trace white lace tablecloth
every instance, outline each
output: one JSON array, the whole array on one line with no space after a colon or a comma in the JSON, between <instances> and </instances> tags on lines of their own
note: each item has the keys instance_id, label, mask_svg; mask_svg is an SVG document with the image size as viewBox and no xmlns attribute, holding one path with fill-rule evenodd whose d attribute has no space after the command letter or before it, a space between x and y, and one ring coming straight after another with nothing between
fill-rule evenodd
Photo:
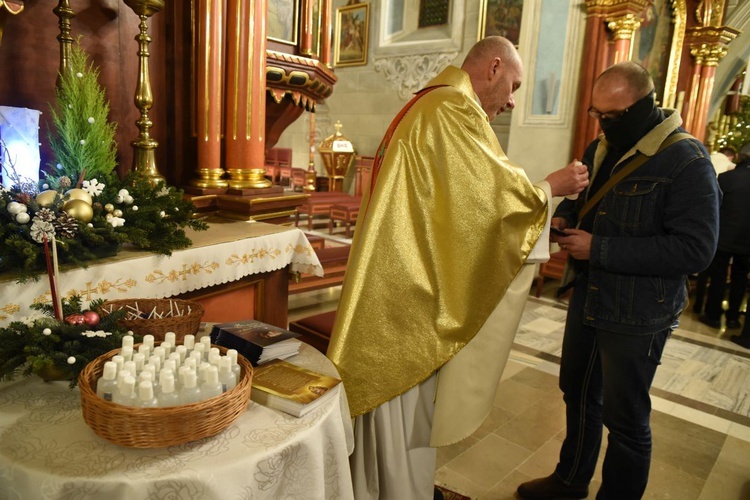
<instances>
[{"instance_id":1,"label":"white lace tablecloth","mask_svg":"<svg viewBox=\"0 0 750 500\"><path fill-rule=\"evenodd\" d=\"M225 221L219 219L209 222L208 231L185 231L194 244L189 248L173 252L171 257L144 251L123 250L117 256L89 262L88 268L73 267L61 270L59 285L61 296L81 295L85 307L93 299L164 298L203 288L234 281L249 275L278 270L290 265L290 271L323 276L323 269L313 249L302 231L296 228L255 222ZM18 284L14 276L3 274L0 278L0 327L34 313L29 305L40 302L52 303L48 277L43 274L37 282Z\"/></svg>"},{"instance_id":2,"label":"white lace tablecloth","mask_svg":"<svg viewBox=\"0 0 750 500\"><path fill-rule=\"evenodd\" d=\"M45 383L35 377L7 383L0 383L0 497L4 500L49 499L190 499L201 500L266 499L352 499L353 495L348 457L353 449L353 438L348 406L341 383L338 396L300 419L249 402L248 410L219 435L194 442L162 449L133 449L114 445L96 435L84 422L81 412L79 390L69 390L67 382ZM299 354L288 361L329 375L338 376L334 366L320 353L304 343Z\"/></svg>"}]
</instances>

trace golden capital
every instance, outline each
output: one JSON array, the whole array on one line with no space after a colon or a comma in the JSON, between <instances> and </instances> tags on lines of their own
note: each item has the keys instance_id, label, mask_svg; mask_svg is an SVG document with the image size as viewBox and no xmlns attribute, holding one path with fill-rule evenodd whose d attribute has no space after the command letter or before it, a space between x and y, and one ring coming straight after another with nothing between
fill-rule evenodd
<instances>
[{"instance_id":1,"label":"golden capital","mask_svg":"<svg viewBox=\"0 0 750 500\"><path fill-rule=\"evenodd\" d=\"M641 15L649 5L653 4L653 0L586 0L586 6L588 14L607 18L616 19L631 13L639 22L641 19Z\"/></svg>"},{"instance_id":2,"label":"golden capital","mask_svg":"<svg viewBox=\"0 0 750 500\"><path fill-rule=\"evenodd\" d=\"M633 14L627 14L616 19L608 18L606 19L608 28L613 32L613 40L632 40L633 34L641 26L641 21Z\"/></svg>"},{"instance_id":3,"label":"golden capital","mask_svg":"<svg viewBox=\"0 0 750 500\"><path fill-rule=\"evenodd\" d=\"M696 58L696 62L709 66L716 66L721 59L726 55L728 48L728 44L738 36L740 32L732 28L725 26L721 27L705 26L700 26L687 29L687 39L689 44L691 55Z\"/></svg>"}]
</instances>

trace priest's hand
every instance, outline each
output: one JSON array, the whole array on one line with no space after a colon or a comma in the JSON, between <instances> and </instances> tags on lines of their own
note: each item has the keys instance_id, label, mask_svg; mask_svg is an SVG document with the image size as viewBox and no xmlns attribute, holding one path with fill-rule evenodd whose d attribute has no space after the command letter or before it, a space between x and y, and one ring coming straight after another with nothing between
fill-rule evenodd
<instances>
[{"instance_id":1,"label":"priest's hand","mask_svg":"<svg viewBox=\"0 0 750 500\"><path fill-rule=\"evenodd\" d=\"M589 176L587 167L579 161L574 160L567 166L548 175L546 181L550 184L551 190L553 196L564 196L575 195L583 191L589 183Z\"/></svg>"},{"instance_id":2,"label":"priest's hand","mask_svg":"<svg viewBox=\"0 0 750 500\"><path fill-rule=\"evenodd\" d=\"M578 260L589 260L591 249L592 235L585 231L577 229L566 229L565 233L568 236L557 236L557 242L561 249L567 250L572 257Z\"/></svg>"}]
</instances>

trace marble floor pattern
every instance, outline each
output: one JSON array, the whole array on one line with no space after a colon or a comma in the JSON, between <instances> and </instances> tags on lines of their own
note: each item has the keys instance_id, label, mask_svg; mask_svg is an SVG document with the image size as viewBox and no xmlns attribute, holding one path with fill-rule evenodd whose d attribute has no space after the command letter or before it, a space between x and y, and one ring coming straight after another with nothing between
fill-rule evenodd
<instances>
[{"instance_id":1,"label":"marble floor pattern","mask_svg":"<svg viewBox=\"0 0 750 500\"><path fill-rule=\"evenodd\" d=\"M699 323L692 312L684 312L680 325L668 342L652 390L652 427L654 446L650 480L644 499L750 500L750 352L726 340L734 331L716 330ZM557 382L561 344L567 303L554 298L553 285L546 285L541 298L529 297L507 366L501 380L490 416L474 435L455 445L439 449L436 482L473 499L514 499L517 485L529 479L548 475L554 469L565 430L564 406ZM289 321L336 308L340 287L290 296ZM588 497L594 499L600 479L602 454Z\"/></svg>"}]
</instances>

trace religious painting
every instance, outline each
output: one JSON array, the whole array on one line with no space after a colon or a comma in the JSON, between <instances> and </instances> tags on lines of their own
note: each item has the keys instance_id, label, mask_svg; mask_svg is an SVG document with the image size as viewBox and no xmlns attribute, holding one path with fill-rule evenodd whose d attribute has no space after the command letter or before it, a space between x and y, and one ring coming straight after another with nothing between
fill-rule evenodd
<instances>
[{"instance_id":1,"label":"religious painting","mask_svg":"<svg viewBox=\"0 0 750 500\"><path fill-rule=\"evenodd\" d=\"M640 64L648 70L654 81L655 85L657 102L663 107L673 107L675 103L675 91L684 34L684 2L681 8L677 7L678 2L674 0L656 0L646 8L639 30L635 31L632 44L631 60Z\"/></svg>"},{"instance_id":2,"label":"religious painting","mask_svg":"<svg viewBox=\"0 0 750 500\"><path fill-rule=\"evenodd\" d=\"M292 45L297 45L298 22L299 8L297 0L268 0L267 9L267 38L275 41Z\"/></svg>"},{"instance_id":3,"label":"religious painting","mask_svg":"<svg viewBox=\"0 0 750 500\"><path fill-rule=\"evenodd\" d=\"M480 9L479 40L489 36L502 36L511 41L514 45L518 45L522 15L523 5L523 0L481 0Z\"/></svg>"},{"instance_id":4,"label":"religious painting","mask_svg":"<svg viewBox=\"0 0 750 500\"><path fill-rule=\"evenodd\" d=\"M338 67L347 66L365 65L367 61L369 17L369 3L358 3L338 8L336 18L334 48L334 65Z\"/></svg>"}]
</instances>

